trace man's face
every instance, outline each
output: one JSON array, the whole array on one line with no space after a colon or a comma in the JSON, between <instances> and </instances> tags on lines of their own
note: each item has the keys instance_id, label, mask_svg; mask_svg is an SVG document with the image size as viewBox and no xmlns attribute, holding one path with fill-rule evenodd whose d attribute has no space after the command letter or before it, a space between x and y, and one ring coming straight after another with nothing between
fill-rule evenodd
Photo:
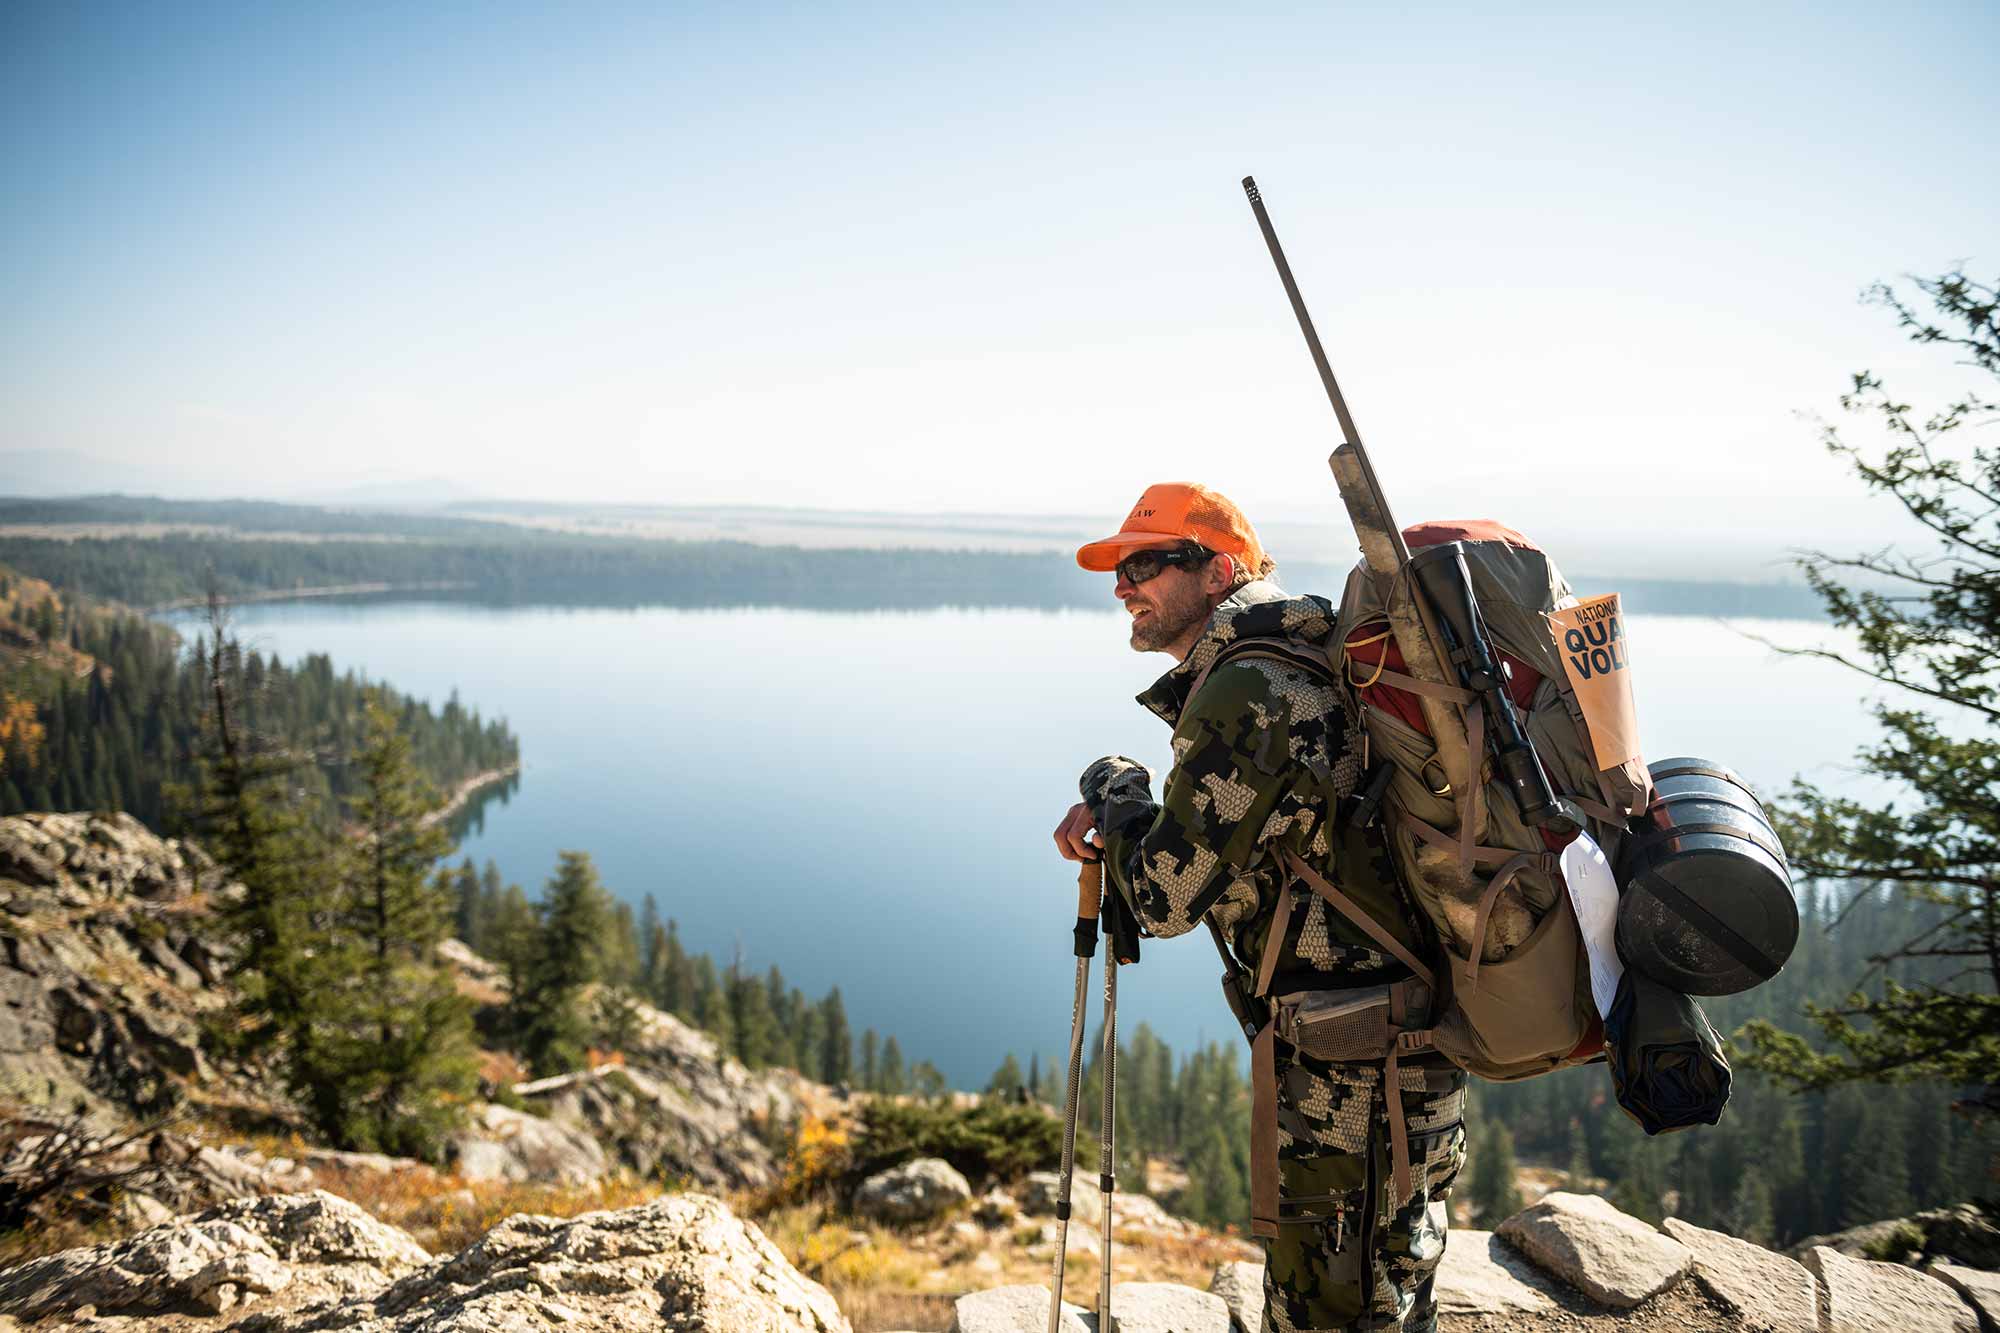
<instances>
[{"instance_id":1,"label":"man's face","mask_svg":"<svg viewBox=\"0 0 2000 1333\"><path fill-rule=\"evenodd\" d=\"M1143 584L1133 584L1121 573L1117 578L1114 591L1131 616L1130 643L1135 652L1170 651L1207 621L1213 606L1205 586L1205 565L1169 565ZM1179 544L1169 542L1142 549L1172 550Z\"/></svg>"}]
</instances>

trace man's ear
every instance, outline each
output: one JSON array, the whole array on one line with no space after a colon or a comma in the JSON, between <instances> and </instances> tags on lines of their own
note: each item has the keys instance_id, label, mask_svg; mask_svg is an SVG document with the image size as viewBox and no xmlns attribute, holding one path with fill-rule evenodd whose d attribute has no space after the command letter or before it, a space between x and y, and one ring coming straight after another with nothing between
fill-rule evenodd
<instances>
[{"instance_id":1,"label":"man's ear","mask_svg":"<svg viewBox=\"0 0 2000 1333\"><path fill-rule=\"evenodd\" d=\"M1217 553L1205 566L1205 589L1210 595L1226 594L1234 584L1237 574L1235 558L1225 553Z\"/></svg>"}]
</instances>

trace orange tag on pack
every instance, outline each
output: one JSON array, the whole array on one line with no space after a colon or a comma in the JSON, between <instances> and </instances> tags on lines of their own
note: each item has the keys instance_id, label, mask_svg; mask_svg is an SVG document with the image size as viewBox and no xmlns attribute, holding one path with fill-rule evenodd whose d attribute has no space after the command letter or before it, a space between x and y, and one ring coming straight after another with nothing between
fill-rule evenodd
<instances>
[{"instance_id":1,"label":"orange tag on pack","mask_svg":"<svg viewBox=\"0 0 2000 1333\"><path fill-rule=\"evenodd\" d=\"M1629 644L1624 634L1620 596L1613 592L1547 614L1563 667L1587 724L1599 771L1610 770L1639 757L1640 749L1635 707L1631 688Z\"/></svg>"}]
</instances>

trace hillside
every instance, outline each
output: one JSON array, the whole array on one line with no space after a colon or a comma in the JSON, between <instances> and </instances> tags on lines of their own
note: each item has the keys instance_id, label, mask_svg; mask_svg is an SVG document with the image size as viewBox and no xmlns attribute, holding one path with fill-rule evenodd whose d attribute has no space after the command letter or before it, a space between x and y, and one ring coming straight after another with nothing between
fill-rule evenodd
<instances>
[{"instance_id":1,"label":"hillside","mask_svg":"<svg viewBox=\"0 0 2000 1333\"><path fill-rule=\"evenodd\" d=\"M868 1099L778 1069L748 1070L676 1018L641 1004L627 1045L579 1073L526 1082L497 1051L444 1166L315 1147L263 1068L215 1057L204 1034L229 1006L208 914L233 888L196 846L159 838L128 816L35 815L0 820L0 1100L0 1205L66 1144L106 1182L68 1201L67 1210L0 1241L0 1316L53 1325L85 1314L148 1328L298 1330L349 1328L648 1327L680 1310L729 1328L1040 1328L1055 1240L1054 1176L1026 1170L966 1173L904 1147L883 1167L857 1139L894 1107L905 1126L983 1113L993 1102ZM1975 1208L1820 1241L1792 1260L1670 1219L1663 1233L1591 1196L1555 1193L1489 1232L1454 1230L1440 1282L1446 1327L1732 1329L1768 1306L1771 1327L1819 1328L1817 1307L1857 1310L1894 1297L1906 1328L1972 1328L1950 1287L1908 1265L1862 1261L1861 1253L1907 1258L1975 1289L1989 1279L1957 1269L2000 1262L2000 1232ZM1257 1249L1173 1216L1142 1194L1121 1194L1114 1215L1116 1308L1128 1333L1170 1327L1226 1332L1254 1316ZM1087 1301L1095 1288L1099 1212L1085 1172L1069 1241L1069 1294ZM493 965L454 941L445 950L462 992L487 1005L504 998L506 981Z\"/></svg>"}]
</instances>

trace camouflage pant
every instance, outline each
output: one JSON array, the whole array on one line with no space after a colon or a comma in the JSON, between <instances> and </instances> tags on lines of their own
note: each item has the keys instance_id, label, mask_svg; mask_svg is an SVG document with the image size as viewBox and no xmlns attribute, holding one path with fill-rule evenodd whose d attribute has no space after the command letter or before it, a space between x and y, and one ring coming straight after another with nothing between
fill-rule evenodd
<instances>
[{"instance_id":1,"label":"camouflage pant","mask_svg":"<svg viewBox=\"0 0 2000 1333\"><path fill-rule=\"evenodd\" d=\"M1465 1157L1464 1075L1458 1071L1404 1067L1399 1071L1409 1144L1413 1197L1398 1207L1392 1196L1390 1146L1380 1066L1328 1064L1277 1045L1280 1233L1267 1241L1265 1333L1315 1333L1322 1330L1401 1330L1405 1333L1432 1333L1437 1322L1431 1281L1444 1250L1447 1197Z\"/></svg>"}]
</instances>

